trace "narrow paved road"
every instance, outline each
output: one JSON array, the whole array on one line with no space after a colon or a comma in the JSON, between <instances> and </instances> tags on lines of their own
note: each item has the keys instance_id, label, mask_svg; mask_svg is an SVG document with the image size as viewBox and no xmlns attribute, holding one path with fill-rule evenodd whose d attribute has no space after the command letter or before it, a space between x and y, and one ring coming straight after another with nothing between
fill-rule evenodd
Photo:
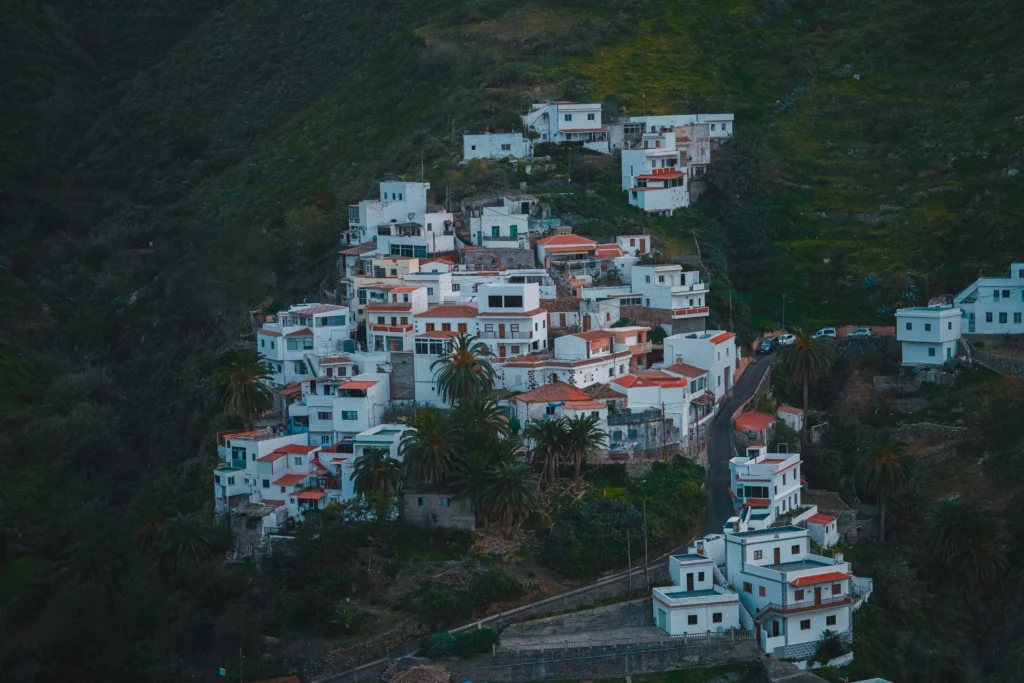
<instances>
[{"instance_id":1,"label":"narrow paved road","mask_svg":"<svg viewBox=\"0 0 1024 683\"><path fill-rule=\"evenodd\" d=\"M709 459L707 520L706 533L720 533L727 519L735 514L729 493L729 476L728 461L733 455L733 430L730 419L733 412L754 393L758 383L777 358L777 351L768 356L761 356L756 363L748 365L735 386L733 395L723 403L711 429L708 457Z\"/></svg>"}]
</instances>

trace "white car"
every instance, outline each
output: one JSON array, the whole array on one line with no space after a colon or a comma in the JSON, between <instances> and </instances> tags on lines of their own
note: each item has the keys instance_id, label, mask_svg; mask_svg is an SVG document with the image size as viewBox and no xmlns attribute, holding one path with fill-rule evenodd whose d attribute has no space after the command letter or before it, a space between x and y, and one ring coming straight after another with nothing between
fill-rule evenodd
<instances>
[{"instance_id":1,"label":"white car","mask_svg":"<svg viewBox=\"0 0 1024 683\"><path fill-rule=\"evenodd\" d=\"M849 338L866 338L872 336L872 332L870 328L857 328L848 335Z\"/></svg>"},{"instance_id":2,"label":"white car","mask_svg":"<svg viewBox=\"0 0 1024 683\"><path fill-rule=\"evenodd\" d=\"M778 337L778 339L780 346L786 346L791 345L795 342L796 338L794 334L783 334Z\"/></svg>"},{"instance_id":3,"label":"white car","mask_svg":"<svg viewBox=\"0 0 1024 683\"><path fill-rule=\"evenodd\" d=\"M812 339L818 339L827 337L832 338L836 338L837 335L835 327L827 327L819 330L813 335L812 334Z\"/></svg>"}]
</instances>

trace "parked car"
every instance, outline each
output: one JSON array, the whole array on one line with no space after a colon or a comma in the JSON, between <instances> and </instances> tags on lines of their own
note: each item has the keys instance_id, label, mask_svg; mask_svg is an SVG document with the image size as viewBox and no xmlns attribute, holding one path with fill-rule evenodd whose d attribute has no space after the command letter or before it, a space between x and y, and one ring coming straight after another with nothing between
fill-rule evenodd
<instances>
[{"instance_id":1,"label":"parked car","mask_svg":"<svg viewBox=\"0 0 1024 683\"><path fill-rule=\"evenodd\" d=\"M768 354L778 349L778 339L775 337L769 337L762 340L757 349L758 355Z\"/></svg>"},{"instance_id":2,"label":"parked car","mask_svg":"<svg viewBox=\"0 0 1024 683\"><path fill-rule=\"evenodd\" d=\"M791 334L784 334L777 337L780 346L785 346L792 345L796 339L795 335Z\"/></svg>"},{"instance_id":3,"label":"parked car","mask_svg":"<svg viewBox=\"0 0 1024 683\"><path fill-rule=\"evenodd\" d=\"M832 338L836 338L837 335L835 327L827 327L819 330L813 335L812 334L812 339L818 339L827 337Z\"/></svg>"},{"instance_id":4,"label":"parked car","mask_svg":"<svg viewBox=\"0 0 1024 683\"><path fill-rule=\"evenodd\" d=\"M866 338L872 336L872 332L870 328L857 328L848 335L849 338Z\"/></svg>"}]
</instances>

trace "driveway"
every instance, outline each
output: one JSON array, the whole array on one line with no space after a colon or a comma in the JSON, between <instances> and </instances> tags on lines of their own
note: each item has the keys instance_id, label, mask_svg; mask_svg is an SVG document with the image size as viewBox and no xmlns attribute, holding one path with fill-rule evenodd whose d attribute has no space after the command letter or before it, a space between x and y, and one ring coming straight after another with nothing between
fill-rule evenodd
<instances>
[{"instance_id":1,"label":"driveway","mask_svg":"<svg viewBox=\"0 0 1024 683\"><path fill-rule=\"evenodd\" d=\"M728 462L733 455L733 430L730 417L754 392L758 383L777 358L777 351L767 356L758 356L758 361L747 366L734 388L733 396L727 399L722 405L711 429L708 451L709 463L708 484L707 488L709 496L706 516L707 522L706 533L721 533L725 522L735 514L729 491L729 473Z\"/></svg>"}]
</instances>

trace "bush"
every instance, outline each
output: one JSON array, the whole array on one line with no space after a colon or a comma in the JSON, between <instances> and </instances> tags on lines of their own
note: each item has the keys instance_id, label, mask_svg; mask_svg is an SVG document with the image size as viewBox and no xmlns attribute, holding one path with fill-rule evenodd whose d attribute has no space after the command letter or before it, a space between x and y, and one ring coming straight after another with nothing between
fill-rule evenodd
<instances>
[{"instance_id":1,"label":"bush","mask_svg":"<svg viewBox=\"0 0 1024 683\"><path fill-rule=\"evenodd\" d=\"M428 583L415 591L406 599L411 597L412 611L429 627L436 628L454 621L466 613L465 593L441 584Z\"/></svg>"},{"instance_id":2,"label":"bush","mask_svg":"<svg viewBox=\"0 0 1024 683\"><path fill-rule=\"evenodd\" d=\"M495 602L510 600L520 597L524 591L523 587L517 577L503 568L495 568L475 575L469 590L471 603L475 607L484 608Z\"/></svg>"},{"instance_id":3,"label":"bush","mask_svg":"<svg viewBox=\"0 0 1024 683\"><path fill-rule=\"evenodd\" d=\"M464 658L474 654L490 653L492 650L492 646L498 645L500 641L498 633L491 629L473 629L458 634L455 639L454 648L454 654Z\"/></svg>"},{"instance_id":4,"label":"bush","mask_svg":"<svg viewBox=\"0 0 1024 683\"><path fill-rule=\"evenodd\" d=\"M847 647L841 638L838 632L831 630L825 630L818 644L818 649L812 661L825 663L846 653Z\"/></svg>"},{"instance_id":5,"label":"bush","mask_svg":"<svg viewBox=\"0 0 1024 683\"><path fill-rule=\"evenodd\" d=\"M331 632L336 636L349 636L355 634L372 620L371 615L351 605L344 605L336 609L329 623Z\"/></svg>"},{"instance_id":6,"label":"bush","mask_svg":"<svg viewBox=\"0 0 1024 683\"><path fill-rule=\"evenodd\" d=\"M455 650L456 638L448 633L441 632L429 635L421 639L419 646L420 653L428 658L435 659L450 655Z\"/></svg>"}]
</instances>

